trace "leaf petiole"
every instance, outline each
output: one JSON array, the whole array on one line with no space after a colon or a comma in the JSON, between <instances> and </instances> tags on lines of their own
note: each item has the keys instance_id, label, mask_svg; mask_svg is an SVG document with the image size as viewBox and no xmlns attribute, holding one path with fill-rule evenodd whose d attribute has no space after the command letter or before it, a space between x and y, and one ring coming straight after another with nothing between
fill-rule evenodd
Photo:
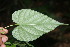
<instances>
[{"instance_id":1,"label":"leaf petiole","mask_svg":"<svg viewBox=\"0 0 70 47\"><path fill-rule=\"evenodd\" d=\"M15 25L17 25L19 24L14 24L14 25L10 25L3 28L6 28L11 27Z\"/></svg>"}]
</instances>

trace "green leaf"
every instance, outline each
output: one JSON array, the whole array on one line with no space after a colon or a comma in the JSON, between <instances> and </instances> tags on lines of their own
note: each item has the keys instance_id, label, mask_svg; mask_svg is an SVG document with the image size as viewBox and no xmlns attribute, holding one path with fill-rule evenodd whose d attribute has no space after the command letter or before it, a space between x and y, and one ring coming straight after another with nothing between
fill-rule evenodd
<instances>
[{"instance_id":1,"label":"green leaf","mask_svg":"<svg viewBox=\"0 0 70 47\"><path fill-rule=\"evenodd\" d=\"M62 25L66 25L68 24L64 24L57 21L49 17L48 16L33 10L29 9L23 9L16 11L12 14L12 18L13 22L17 23L19 26L14 29L12 33L13 37L17 39L17 40L24 41L32 41L38 38L44 34L49 32L55 29L57 26Z\"/></svg>"},{"instance_id":2,"label":"green leaf","mask_svg":"<svg viewBox=\"0 0 70 47\"><path fill-rule=\"evenodd\" d=\"M16 45L12 45L9 47L16 47Z\"/></svg>"},{"instance_id":3,"label":"green leaf","mask_svg":"<svg viewBox=\"0 0 70 47\"><path fill-rule=\"evenodd\" d=\"M12 44L10 42L6 42L5 44Z\"/></svg>"},{"instance_id":4,"label":"green leaf","mask_svg":"<svg viewBox=\"0 0 70 47\"><path fill-rule=\"evenodd\" d=\"M6 45L6 47L11 47L8 45Z\"/></svg>"}]
</instances>

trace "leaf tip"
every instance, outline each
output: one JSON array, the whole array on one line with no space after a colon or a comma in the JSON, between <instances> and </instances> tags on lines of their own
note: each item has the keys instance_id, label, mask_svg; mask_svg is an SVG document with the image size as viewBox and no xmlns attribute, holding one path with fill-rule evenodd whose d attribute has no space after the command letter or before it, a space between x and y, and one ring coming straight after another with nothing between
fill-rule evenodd
<instances>
[{"instance_id":1,"label":"leaf tip","mask_svg":"<svg viewBox=\"0 0 70 47\"><path fill-rule=\"evenodd\" d=\"M60 24L63 25L70 25L68 24Z\"/></svg>"},{"instance_id":2,"label":"leaf tip","mask_svg":"<svg viewBox=\"0 0 70 47\"><path fill-rule=\"evenodd\" d=\"M70 25L68 24L62 24L65 25Z\"/></svg>"}]
</instances>

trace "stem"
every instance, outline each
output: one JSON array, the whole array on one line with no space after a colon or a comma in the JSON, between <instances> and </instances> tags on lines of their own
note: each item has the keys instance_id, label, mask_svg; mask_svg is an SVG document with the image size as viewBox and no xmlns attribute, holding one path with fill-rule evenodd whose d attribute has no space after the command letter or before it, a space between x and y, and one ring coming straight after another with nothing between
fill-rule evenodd
<instances>
[{"instance_id":1,"label":"stem","mask_svg":"<svg viewBox=\"0 0 70 47\"><path fill-rule=\"evenodd\" d=\"M14 24L17 25L19 24Z\"/></svg>"},{"instance_id":2,"label":"stem","mask_svg":"<svg viewBox=\"0 0 70 47\"><path fill-rule=\"evenodd\" d=\"M19 24L14 24L14 25L10 25L3 28L6 28L11 27L15 25L17 25Z\"/></svg>"},{"instance_id":3,"label":"stem","mask_svg":"<svg viewBox=\"0 0 70 47\"><path fill-rule=\"evenodd\" d=\"M27 42L25 42L26 44L32 47L35 47Z\"/></svg>"}]
</instances>

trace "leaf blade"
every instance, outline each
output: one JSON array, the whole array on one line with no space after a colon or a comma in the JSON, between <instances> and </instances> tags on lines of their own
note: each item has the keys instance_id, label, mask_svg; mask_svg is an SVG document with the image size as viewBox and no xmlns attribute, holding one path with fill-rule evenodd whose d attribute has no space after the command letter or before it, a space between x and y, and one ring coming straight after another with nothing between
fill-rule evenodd
<instances>
[{"instance_id":1,"label":"leaf blade","mask_svg":"<svg viewBox=\"0 0 70 47\"><path fill-rule=\"evenodd\" d=\"M14 12L12 15L12 20L13 20L13 22L17 23L19 26L14 29L12 35L14 35L16 37L16 39L20 40L20 41L32 41L38 38L44 34L49 32L55 29L55 28L58 27L59 25L64 25L64 23L61 23L47 16L48 16L38 12L30 9L22 9ZM19 33L17 33L18 34L20 33L21 36L23 36L23 38L19 36L18 37L16 37L16 32L18 32L18 31L16 31L17 29L22 32L21 33L19 32ZM36 37L35 38L33 37L33 38L31 38L32 40L29 39L29 35L30 35L30 37L32 37L30 34L31 34ZM21 30L23 30L25 34L25 35L22 34L23 32ZM28 39L26 38L26 39L23 39L28 36ZM26 33L29 34L29 35L26 35ZM20 38L22 38L21 40ZM19 39L18 38L19 37ZM26 36L25 35L26 35ZM29 40L28 39L29 39Z\"/></svg>"}]
</instances>

